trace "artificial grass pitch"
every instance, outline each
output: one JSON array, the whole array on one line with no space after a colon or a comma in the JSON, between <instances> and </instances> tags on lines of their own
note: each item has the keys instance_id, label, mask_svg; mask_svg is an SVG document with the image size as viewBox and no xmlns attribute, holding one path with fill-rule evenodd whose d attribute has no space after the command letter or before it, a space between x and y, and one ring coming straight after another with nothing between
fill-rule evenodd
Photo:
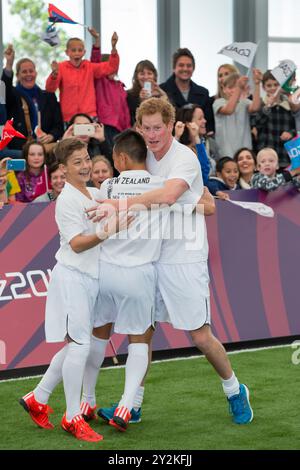
<instances>
[{"instance_id":1,"label":"artificial grass pitch","mask_svg":"<svg viewBox=\"0 0 300 470\"><path fill-rule=\"evenodd\" d=\"M19 404L18 399L33 389L40 378L0 382L0 412L1 420L0 449L37 450L190 450L283 450L300 449L300 415L298 403L299 387L299 366L292 364L293 349L288 346L256 351L249 351L229 356L238 379L249 386L251 404L254 411L254 421L247 425L234 425L228 412L228 405L222 390L220 381L205 358L175 360L152 364L145 388L145 396L142 411L142 422L138 424L131 424L125 433L121 433L100 420L92 422L92 427L104 437L104 441L97 443L90 443L79 441L61 429L60 423L65 407L63 388L60 384L54 392L48 404L55 409L50 419L55 426L55 430L46 430L38 428ZM99 406L108 406L119 399L122 393L124 368L102 369L98 379L97 396Z\"/></svg>"}]
</instances>

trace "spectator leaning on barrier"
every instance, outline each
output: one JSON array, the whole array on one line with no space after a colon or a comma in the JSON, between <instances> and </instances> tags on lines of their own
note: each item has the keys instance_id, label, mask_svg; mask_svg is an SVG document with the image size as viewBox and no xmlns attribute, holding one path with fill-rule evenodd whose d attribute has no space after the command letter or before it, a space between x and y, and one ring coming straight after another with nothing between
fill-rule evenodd
<instances>
[{"instance_id":1,"label":"spectator leaning on barrier","mask_svg":"<svg viewBox=\"0 0 300 470\"><path fill-rule=\"evenodd\" d=\"M243 189L251 189L251 179L255 173L256 167L256 157L254 151L245 147L244 147L235 152L234 159L238 166L240 176L238 182L242 190Z\"/></svg>"},{"instance_id":2,"label":"spectator leaning on barrier","mask_svg":"<svg viewBox=\"0 0 300 470\"><path fill-rule=\"evenodd\" d=\"M283 171L280 173L276 173L279 168L279 160L278 155L274 149L270 148L263 148L257 155L257 166L258 172L252 177L251 184L253 188L264 189L262 190L271 191L277 189L277 188L290 182L298 189L300 188L300 181L296 177L300 175L300 167L293 170L287 171Z\"/></svg>"},{"instance_id":3,"label":"spectator leaning on barrier","mask_svg":"<svg viewBox=\"0 0 300 470\"><path fill-rule=\"evenodd\" d=\"M229 195L222 191L241 189L238 182L239 178L239 172L237 163L230 157L223 157L217 162L216 169L216 176L210 177L208 181L207 186L211 193L221 199L229 199Z\"/></svg>"}]
</instances>

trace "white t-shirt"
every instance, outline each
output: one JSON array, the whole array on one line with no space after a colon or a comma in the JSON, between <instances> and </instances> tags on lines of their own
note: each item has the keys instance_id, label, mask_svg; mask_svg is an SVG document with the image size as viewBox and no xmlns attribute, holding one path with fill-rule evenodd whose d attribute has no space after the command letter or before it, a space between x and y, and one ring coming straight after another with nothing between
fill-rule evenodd
<instances>
[{"instance_id":1,"label":"white t-shirt","mask_svg":"<svg viewBox=\"0 0 300 470\"><path fill-rule=\"evenodd\" d=\"M60 247L56 255L56 260L65 266L75 269L98 280L98 264L96 261L99 256L99 246L97 246L79 253L75 253L72 249L69 242L77 235L83 235L94 234L96 230L96 224L89 220L85 212L85 209L95 206L95 199L100 191L96 188L86 187L92 198L91 200L73 186L66 182L64 187L56 202L55 217L58 227L60 235Z\"/></svg>"},{"instance_id":2,"label":"white t-shirt","mask_svg":"<svg viewBox=\"0 0 300 470\"><path fill-rule=\"evenodd\" d=\"M166 228L170 207L160 209L133 211L135 218L129 228L112 236L101 244L100 249L100 260L121 266L130 267L137 266L157 261L160 255L162 240ZM103 181L97 199L122 199L140 195L146 192L162 188L165 180L158 176L154 176L144 170L123 171L118 177Z\"/></svg>"},{"instance_id":3,"label":"white t-shirt","mask_svg":"<svg viewBox=\"0 0 300 470\"><path fill-rule=\"evenodd\" d=\"M159 262L167 264L182 264L206 261L208 256L208 246L205 219L203 215L198 213L187 214L183 214L176 212L171 212L169 220L169 225L168 229L171 236L163 241ZM147 168L151 174L161 176L167 179L182 179L188 184L191 191L187 191L183 194L189 198L191 203L196 203L203 193L203 183L200 165L196 156L192 150L173 139L171 147L161 160L157 161L153 153L149 149L147 156Z\"/></svg>"},{"instance_id":4,"label":"white t-shirt","mask_svg":"<svg viewBox=\"0 0 300 470\"><path fill-rule=\"evenodd\" d=\"M236 106L235 112L230 115L224 115L218 112L220 108L224 107L227 103L227 100L223 98L219 98L214 101L213 108L215 119L215 134L216 142L219 148L221 157L228 156L233 157L236 151L241 148L246 147L252 150L252 145L250 124L248 108L252 102L248 99L241 99Z\"/></svg>"}]
</instances>

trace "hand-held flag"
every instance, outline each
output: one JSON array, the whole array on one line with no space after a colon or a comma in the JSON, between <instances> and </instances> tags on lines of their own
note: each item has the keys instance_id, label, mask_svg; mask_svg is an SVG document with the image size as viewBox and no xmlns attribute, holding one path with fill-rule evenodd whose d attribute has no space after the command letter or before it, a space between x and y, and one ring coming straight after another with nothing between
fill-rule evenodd
<instances>
[{"instance_id":1,"label":"hand-held flag","mask_svg":"<svg viewBox=\"0 0 300 470\"><path fill-rule=\"evenodd\" d=\"M57 23L58 22L73 24L79 24L73 20L67 15L60 10L52 4L49 4L48 8L49 20L51 22Z\"/></svg>"},{"instance_id":2,"label":"hand-held flag","mask_svg":"<svg viewBox=\"0 0 300 470\"><path fill-rule=\"evenodd\" d=\"M0 150L3 150L9 143L14 137L17 137L26 139L26 137L22 134L14 129L12 125L13 124L13 120L8 120L5 124L2 130L2 134L0 144Z\"/></svg>"},{"instance_id":3,"label":"hand-held flag","mask_svg":"<svg viewBox=\"0 0 300 470\"><path fill-rule=\"evenodd\" d=\"M77 22L73 20L67 15L52 4L49 4L48 7L49 22L56 23L60 23L77 24L88 28L88 26L84 24Z\"/></svg>"},{"instance_id":4,"label":"hand-held flag","mask_svg":"<svg viewBox=\"0 0 300 470\"><path fill-rule=\"evenodd\" d=\"M231 44L222 48L218 53L225 55L229 57L236 62L241 64L248 68L252 65L257 49L257 44L250 42L235 42Z\"/></svg>"},{"instance_id":5,"label":"hand-held flag","mask_svg":"<svg viewBox=\"0 0 300 470\"><path fill-rule=\"evenodd\" d=\"M298 88L296 87L292 87L290 83L289 83L295 72L297 68L296 64L291 60L282 60L277 67L274 68L271 72L274 78L278 81L280 88L285 90L286 92L290 93L296 90Z\"/></svg>"}]
</instances>

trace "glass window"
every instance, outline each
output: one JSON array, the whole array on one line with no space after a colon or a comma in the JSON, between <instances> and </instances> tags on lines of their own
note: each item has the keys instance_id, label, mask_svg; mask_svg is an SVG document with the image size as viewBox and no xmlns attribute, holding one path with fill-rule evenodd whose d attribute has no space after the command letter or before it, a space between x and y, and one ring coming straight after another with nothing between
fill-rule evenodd
<instances>
[{"instance_id":1,"label":"glass window","mask_svg":"<svg viewBox=\"0 0 300 470\"><path fill-rule=\"evenodd\" d=\"M300 55L299 57L300 44L296 43L287 43L269 42L269 52L268 65L270 69L274 68L278 65L280 60L288 59L294 61L297 66L299 71L300 65Z\"/></svg>"},{"instance_id":2,"label":"glass window","mask_svg":"<svg viewBox=\"0 0 300 470\"><path fill-rule=\"evenodd\" d=\"M23 57L29 57L36 63L38 72L37 82L43 89L45 84L45 79L51 71L51 60L65 60L65 45L67 38L74 36L84 38L84 27L79 25L70 25L62 23L58 23L56 27L62 44L56 47L51 47L40 39L40 35L45 32L48 25L47 17L48 1L34 0L23 1L21 6L17 0L2 0L2 9L3 15L2 22L4 47L9 43L13 43L16 53L15 62ZM63 0L55 0L55 6L61 10L75 21L83 23L83 1Z\"/></svg>"},{"instance_id":3,"label":"glass window","mask_svg":"<svg viewBox=\"0 0 300 470\"><path fill-rule=\"evenodd\" d=\"M192 78L196 83L209 89L210 95L215 95L217 88L217 68L224 63L233 63L228 57L217 54L220 49L233 41L233 4L232 0L181 0L180 5L180 47L185 47L189 48L195 57L196 65L195 71Z\"/></svg>"},{"instance_id":4,"label":"glass window","mask_svg":"<svg viewBox=\"0 0 300 470\"><path fill-rule=\"evenodd\" d=\"M299 0L269 0L268 5L268 16L269 26L268 30L269 36L282 37L299 37L299 26L300 8L300 4Z\"/></svg>"},{"instance_id":5,"label":"glass window","mask_svg":"<svg viewBox=\"0 0 300 470\"><path fill-rule=\"evenodd\" d=\"M113 0L101 0L101 49L103 53L109 53L111 49L110 39L114 31L118 32L119 40L117 46L120 57L119 79L129 88L131 87L133 74L135 66L140 60L147 59L153 62L157 68L157 13L156 0Z\"/></svg>"}]
</instances>

